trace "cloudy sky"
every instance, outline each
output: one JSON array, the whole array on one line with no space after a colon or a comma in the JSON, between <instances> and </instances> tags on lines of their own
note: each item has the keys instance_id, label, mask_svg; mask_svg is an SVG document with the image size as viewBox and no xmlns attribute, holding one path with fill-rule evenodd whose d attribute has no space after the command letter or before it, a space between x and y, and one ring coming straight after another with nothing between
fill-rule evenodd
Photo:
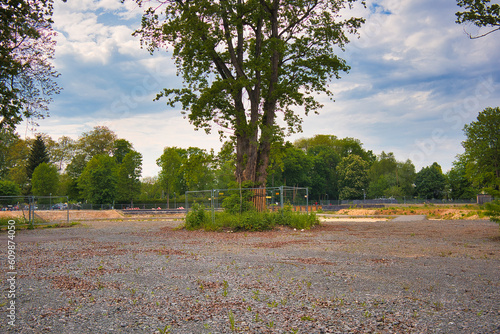
<instances>
[{"instance_id":1,"label":"cloudy sky","mask_svg":"<svg viewBox=\"0 0 500 334\"><path fill-rule=\"evenodd\" d=\"M310 115L304 119L303 133L287 138L292 141L301 137L310 137L316 134L333 134L340 138L349 137L360 139L365 148L379 155L382 151L393 152L399 161L411 159L418 170L435 162L439 163L445 172L450 169L457 154L462 153L463 125L474 121L483 108L500 106L500 32L471 41L463 30L475 34L484 30L455 24L456 1L444 0L368 0L366 9L358 6L353 14L367 18L358 40L354 35L343 56L352 68L350 72L331 84L335 102L325 100L319 115ZM133 3L120 4L119 0L55 2L54 28L58 32L55 65L61 76L58 82L63 89L51 105L50 117L40 121L36 131L48 134L55 139L65 135L75 138L97 125L106 125L121 138L128 139L143 156L143 176L155 176L159 170L155 162L166 146L212 148L217 152L221 145L217 133L208 136L202 131L196 132L179 110L168 107L164 101L153 102L154 97L162 88L179 86L175 65L166 50L152 56L146 49L141 49L139 39L131 35L139 27L142 10ZM26 130L21 126L18 131L24 135Z\"/></svg>"}]
</instances>

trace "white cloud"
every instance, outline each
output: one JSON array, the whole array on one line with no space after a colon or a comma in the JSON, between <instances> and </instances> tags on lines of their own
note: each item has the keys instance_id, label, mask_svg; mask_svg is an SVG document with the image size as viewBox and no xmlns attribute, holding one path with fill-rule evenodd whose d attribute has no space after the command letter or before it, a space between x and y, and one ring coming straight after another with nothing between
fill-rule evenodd
<instances>
[{"instance_id":1,"label":"white cloud","mask_svg":"<svg viewBox=\"0 0 500 334\"><path fill-rule=\"evenodd\" d=\"M122 13L134 14L129 16L135 18L134 24L138 25L140 21L139 12L130 9L114 0L96 2L92 1L83 1L76 6L76 2L57 3L54 12L54 28L59 34L57 38L58 43L56 49L57 55L71 55L85 62L108 64L115 52L124 55L135 56L141 53L139 47L139 39L132 36L136 26L132 27L126 26L131 22L118 20L119 24L115 22L106 23L106 15L116 15ZM102 10L99 14L96 10Z\"/></svg>"}]
</instances>

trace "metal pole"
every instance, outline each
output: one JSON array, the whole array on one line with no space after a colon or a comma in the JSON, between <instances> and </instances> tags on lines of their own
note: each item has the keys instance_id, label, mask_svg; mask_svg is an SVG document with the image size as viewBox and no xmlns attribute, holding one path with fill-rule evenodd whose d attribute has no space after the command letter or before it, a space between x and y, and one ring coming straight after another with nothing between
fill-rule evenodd
<instances>
[{"instance_id":1,"label":"metal pole","mask_svg":"<svg viewBox=\"0 0 500 334\"><path fill-rule=\"evenodd\" d=\"M69 225L69 198L70 197L66 196L67 210L67 222Z\"/></svg>"},{"instance_id":2,"label":"metal pole","mask_svg":"<svg viewBox=\"0 0 500 334\"><path fill-rule=\"evenodd\" d=\"M215 191L213 188L211 191L211 207L212 221L214 224L215 220L215 216L214 199L214 195Z\"/></svg>"},{"instance_id":3,"label":"metal pole","mask_svg":"<svg viewBox=\"0 0 500 334\"><path fill-rule=\"evenodd\" d=\"M282 210L284 208L283 199L283 186L280 186L280 204Z\"/></svg>"},{"instance_id":4,"label":"metal pole","mask_svg":"<svg viewBox=\"0 0 500 334\"><path fill-rule=\"evenodd\" d=\"M306 187L306 213L308 213L308 187Z\"/></svg>"}]
</instances>

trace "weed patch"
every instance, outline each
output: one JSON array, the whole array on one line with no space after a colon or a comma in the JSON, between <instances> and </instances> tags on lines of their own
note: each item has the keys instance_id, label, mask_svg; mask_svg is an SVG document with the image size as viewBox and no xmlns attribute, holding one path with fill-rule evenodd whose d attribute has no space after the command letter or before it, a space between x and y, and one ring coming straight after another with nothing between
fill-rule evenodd
<instances>
[{"instance_id":1,"label":"weed patch","mask_svg":"<svg viewBox=\"0 0 500 334\"><path fill-rule=\"evenodd\" d=\"M235 213L231 210L222 212L216 212L213 217L207 212L203 206L195 205L186 217L185 229L190 230L195 230L202 229L208 231L262 231L271 230L278 226L286 226L297 229L309 229L314 226L319 224L319 220L314 213L306 214L297 212L293 212L291 207L286 207L275 212L259 212L252 210L240 213Z\"/></svg>"}]
</instances>

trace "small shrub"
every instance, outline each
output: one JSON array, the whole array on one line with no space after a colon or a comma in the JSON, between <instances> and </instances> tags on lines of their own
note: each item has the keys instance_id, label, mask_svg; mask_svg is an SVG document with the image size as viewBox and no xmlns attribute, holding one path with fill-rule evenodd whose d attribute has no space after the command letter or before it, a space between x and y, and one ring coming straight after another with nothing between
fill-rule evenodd
<instances>
[{"instance_id":1,"label":"small shrub","mask_svg":"<svg viewBox=\"0 0 500 334\"><path fill-rule=\"evenodd\" d=\"M489 203L485 203L485 205L484 205L486 209L485 215L490 217L491 220L499 224L500 224L500 200L496 200L494 201Z\"/></svg>"},{"instance_id":2,"label":"small shrub","mask_svg":"<svg viewBox=\"0 0 500 334\"><path fill-rule=\"evenodd\" d=\"M225 198L222 203L222 207L228 212L232 214L240 214L246 212L256 210L251 200L253 195L250 191L246 190L241 193L242 194L235 193Z\"/></svg>"},{"instance_id":3,"label":"small shrub","mask_svg":"<svg viewBox=\"0 0 500 334\"><path fill-rule=\"evenodd\" d=\"M197 203L195 203L192 208L186 216L185 221L185 225L186 229L191 230L195 230L204 227L211 222L210 216L205 210L204 206Z\"/></svg>"}]
</instances>

